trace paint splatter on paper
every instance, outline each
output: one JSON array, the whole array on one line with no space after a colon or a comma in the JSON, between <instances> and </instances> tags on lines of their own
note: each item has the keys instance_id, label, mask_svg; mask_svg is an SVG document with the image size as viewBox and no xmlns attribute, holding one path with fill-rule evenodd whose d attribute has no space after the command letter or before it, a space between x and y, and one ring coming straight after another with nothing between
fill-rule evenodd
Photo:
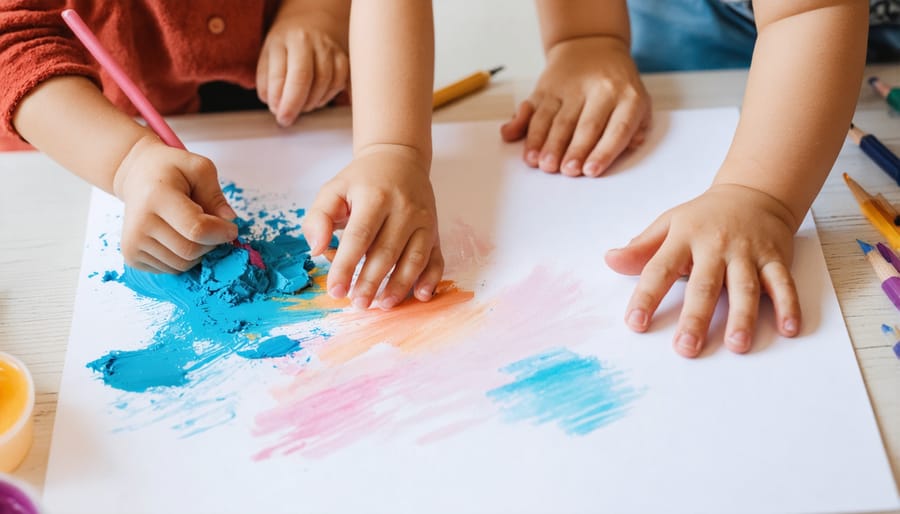
<instances>
[{"instance_id":1,"label":"paint splatter on paper","mask_svg":"<svg viewBox=\"0 0 900 514\"><path fill-rule=\"evenodd\" d=\"M240 226L241 237L262 255L266 269L251 265L246 249L224 245L210 254L199 267L180 276L147 274L130 269L105 271L100 280L127 287L160 313L152 339L137 350L114 350L87 364L107 386L123 391L114 406L122 420L122 431L163 423L186 438L235 420L250 377L265 373L269 402L257 409L250 428L260 444L255 460L291 455L313 458L327 455L365 439L407 438L426 445L489 422L538 424L552 422L569 435L585 435L623 416L640 393L628 384L627 375L596 359L567 350L588 342L595 329L611 321L584 303L577 279L541 266L519 281L488 294L479 294L480 286L463 286L449 279L441 283L433 300L423 303L410 298L391 311L350 309L347 300L333 300L323 291L328 262L313 261L300 232L303 208L280 209L257 205L251 211L241 189L231 184L223 189L246 219ZM460 277L489 265L493 246L479 238L471 226L456 221L444 235L449 277Z\"/></svg>"}]
</instances>

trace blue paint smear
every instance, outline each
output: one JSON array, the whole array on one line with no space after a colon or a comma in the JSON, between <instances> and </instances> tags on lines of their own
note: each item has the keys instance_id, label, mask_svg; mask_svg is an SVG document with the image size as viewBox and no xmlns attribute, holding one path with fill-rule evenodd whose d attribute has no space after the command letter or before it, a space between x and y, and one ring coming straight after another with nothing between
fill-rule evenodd
<instances>
[{"instance_id":1,"label":"blue paint smear","mask_svg":"<svg viewBox=\"0 0 900 514\"><path fill-rule=\"evenodd\" d=\"M309 300L325 292L311 286L313 277L327 271L316 267L309 253L310 247L300 232L299 220L288 220L281 216L275 224L257 224L255 219L235 219L241 241L249 240L252 248L259 252L267 268L263 270L251 264L249 254L245 249L229 244L222 245L209 252L193 270L177 275L148 273L126 266L123 274L111 269L103 273L101 281L121 283L143 298L174 306L170 317L158 322L159 327L145 347L137 350L114 350L87 364L108 386L127 392L158 391L162 388L190 387L200 380L208 380L215 374L209 367L218 361L234 358L253 360L288 356L302 349L305 340L329 336L320 330L306 331L304 336L292 339L283 335L272 335L270 331L287 325L322 319L333 310L317 309L292 310L289 299ZM231 183L223 186L223 191L236 208L247 212L243 189ZM271 216L265 209L258 209L259 214Z\"/></svg>"},{"instance_id":2,"label":"blue paint smear","mask_svg":"<svg viewBox=\"0 0 900 514\"><path fill-rule=\"evenodd\" d=\"M191 373L231 354L250 359L284 356L300 348L302 341L290 340L289 346L284 336L265 342L271 330L285 325L324 317L329 312L322 310L285 310L291 304L277 299L304 295L294 295L312 282L309 274L314 268L308 245L302 236L280 234L269 241L254 241L250 245L259 252L267 266L266 271L252 265L247 251L229 244L222 245L207 254L196 268L178 275L148 273L126 266L120 282L142 297L173 304L175 309L172 315L154 335L151 344L138 351L113 351L88 364L89 368L99 373L107 385L125 391L142 392L155 387L183 386L189 382ZM254 343L258 337L264 344ZM310 295L322 293L310 291Z\"/></svg>"},{"instance_id":3,"label":"blue paint smear","mask_svg":"<svg viewBox=\"0 0 900 514\"><path fill-rule=\"evenodd\" d=\"M267 224L251 217L235 219L240 240L259 252L266 264L266 271L251 265L247 250L230 245L222 245L206 255L197 267L180 275L151 274L130 268L92 272L89 277L100 275L101 282L128 287L148 307L162 314L153 321L155 332L149 340L122 342L128 350L114 350L86 364L108 386L122 392L110 406L121 416L123 423L115 432L134 430L163 421L187 438L234 420L241 386L234 380L251 375L239 373L240 368L254 365L264 359L290 356L302 351L305 341L330 336L314 323L333 311L311 308L296 311L289 299L310 300L325 293L310 280L327 272L327 262L317 268L309 255L309 246L302 236L299 216L288 218L279 210L278 223ZM237 212L251 213L248 203L263 204L264 197L245 197L244 190L233 183L223 185L223 191ZM312 327L305 327L301 338L271 334L276 329L312 321ZM271 217L273 210L254 205L258 218ZM310 355L299 355L297 362L310 362ZM290 209L288 213L306 212L301 209Z\"/></svg>"},{"instance_id":4,"label":"blue paint smear","mask_svg":"<svg viewBox=\"0 0 900 514\"><path fill-rule=\"evenodd\" d=\"M604 366L596 357L583 357L567 349L553 349L513 363L500 370L506 373L514 375L515 379L510 383L487 392L487 396L500 406L503 417L510 422L529 421L536 425L553 422L569 435L585 435L624 416L630 403L642 394L628 385L623 372Z\"/></svg>"}]
</instances>

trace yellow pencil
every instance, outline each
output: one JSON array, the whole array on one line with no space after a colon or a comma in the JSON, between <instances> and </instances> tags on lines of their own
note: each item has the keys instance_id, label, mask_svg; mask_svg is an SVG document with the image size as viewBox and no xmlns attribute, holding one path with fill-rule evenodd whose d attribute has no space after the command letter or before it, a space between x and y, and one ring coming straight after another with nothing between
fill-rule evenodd
<instances>
[{"instance_id":1,"label":"yellow pencil","mask_svg":"<svg viewBox=\"0 0 900 514\"><path fill-rule=\"evenodd\" d=\"M490 82L491 77L503 69L503 65L488 71L478 71L466 77L435 91L433 95L433 108L436 109L451 102L482 89Z\"/></svg>"},{"instance_id":2,"label":"yellow pencil","mask_svg":"<svg viewBox=\"0 0 900 514\"><path fill-rule=\"evenodd\" d=\"M860 207L860 210L869 221L881 234L887 241L889 245L895 249L900 250L900 233L897 229L892 220L887 219L882 208L878 207L877 200L844 172L843 177Z\"/></svg>"}]
</instances>

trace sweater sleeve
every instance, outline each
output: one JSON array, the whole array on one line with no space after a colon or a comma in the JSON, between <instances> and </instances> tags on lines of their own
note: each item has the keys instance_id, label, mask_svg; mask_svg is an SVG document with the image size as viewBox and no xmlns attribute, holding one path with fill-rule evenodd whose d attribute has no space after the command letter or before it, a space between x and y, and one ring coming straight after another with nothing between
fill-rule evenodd
<instances>
[{"instance_id":1,"label":"sweater sleeve","mask_svg":"<svg viewBox=\"0 0 900 514\"><path fill-rule=\"evenodd\" d=\"M12 123L14 114L21 100L33 89L45 80L62 75L76 75L88 77L100 86L99 67L61 19L64 1L56 0L6 0L0 14L0 69L3 73L0 77L0 136L19 136Z\"/></svg>"}]
</instances>

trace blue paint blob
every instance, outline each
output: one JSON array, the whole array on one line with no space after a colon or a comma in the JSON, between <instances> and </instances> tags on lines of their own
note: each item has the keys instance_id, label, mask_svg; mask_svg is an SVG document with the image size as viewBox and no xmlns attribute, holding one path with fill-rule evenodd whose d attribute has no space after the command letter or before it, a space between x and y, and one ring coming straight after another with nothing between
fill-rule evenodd
<instances>
[{"instance_id":1,"label":"blue paint blob","mask_svg":"<svg viewBox=\"0 0 900 514\"><path fill-rule=\"evenodd\" d=\"M523 359L505 367L500 371L514 375L515 381L487 392L487 396L499 405L505 419L512 422L527 421L537 424L553 422L570 435L585 435L624 416L630 403L642 394L627 384L623 372L605 366L595 357L584 357L565 349L555 349Z\"/></svg>"},{"instance_id":2,"label":"blue paint blob","mask_svg":"<svg viewBox=\"0 0 900 514\"><path fill-rule=\"evenodd\" d=\"M140 350L113 351L86 365L98 373L107 385L124 391L142 392L159 387L176 387L189 385L193 374L216 361L235 355L246 360L286 356L299 350L303 341L281 336L270 336L271 330L293 323L320 319L332 311L316 309L291 310L284 298L309 299L324 292L309 287L315 266L309 254L309 246L303 237L281 233L269 241L259 240L250 243L266 263L265 271L252 265L247 250L229 244L221 245L205 255L197 267L179 275L147 273L127 266L121 277L114 271L107 272L103 279L117 280L142 297L173 304L175 308L170 318L161 325L148 346ZM321 336L311 331L305 338L313 339Z\"/></svg>"},{"instance_id":3,"label":"blue paint blob","mask_svg":"<svg viewBox=\"0 0 900 514\"><path fill-rule=\"evenodd\" d=\"M116 281L120 281L120 276L118 272L114 270L108 270L103 273L101 280L103 282Z\"/></svg>"}]
</instances>

